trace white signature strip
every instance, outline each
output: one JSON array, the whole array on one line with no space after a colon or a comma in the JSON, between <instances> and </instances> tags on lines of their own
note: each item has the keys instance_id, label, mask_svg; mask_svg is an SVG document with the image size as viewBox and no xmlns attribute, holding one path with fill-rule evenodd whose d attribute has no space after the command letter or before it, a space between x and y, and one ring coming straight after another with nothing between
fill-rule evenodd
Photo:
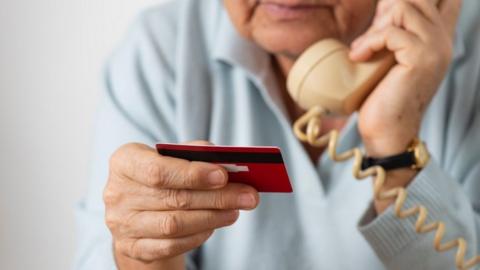
<instances>
[{"instance_id":1,"label":"white signature strip","mask_svg":"<svg viewBox=\"0 0 480 270\"><path fill-rule=\"evenodd\" d=\"M249 170L248 166L242 166L234 164L217 164L223 167L229 172L235 173L236 172L249 172Z\"/></svg>"}]
</instances>

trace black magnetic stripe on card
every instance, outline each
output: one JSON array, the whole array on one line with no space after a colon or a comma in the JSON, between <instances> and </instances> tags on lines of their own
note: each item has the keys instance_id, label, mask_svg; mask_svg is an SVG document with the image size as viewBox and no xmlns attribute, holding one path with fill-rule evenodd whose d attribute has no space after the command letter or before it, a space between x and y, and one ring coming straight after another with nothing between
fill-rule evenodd
<instances>
[{"instance_id":1,"label":"black magnetic stripe on card","mask_svg":"<svg viewBox=\"0 0 480 270\"><path fill-rule=\"evenodd\" d=\"M256 153L234 152L212 152L196 151L180 150L162 149L158 149L159 154L163 155L191 161L215 162L232 163L284 163L281 154L277 153Z\"/></svg>"}]
</instances>

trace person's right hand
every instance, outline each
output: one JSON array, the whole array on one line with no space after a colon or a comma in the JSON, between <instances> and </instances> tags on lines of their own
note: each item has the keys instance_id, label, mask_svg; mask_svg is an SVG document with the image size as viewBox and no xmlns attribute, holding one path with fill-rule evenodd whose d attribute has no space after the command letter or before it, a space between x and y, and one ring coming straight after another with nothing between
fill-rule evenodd
<instances>
[{"instance_id":1,"label":"person's right hand","mask_svg":"<svg viewBox=\"0 0 480 270\"><path fill-rule=\"evenodd\" d=\"M106 223L113 236L115 253L137 261L147 263L158 261L167 260L182 254L199 246L209 238L215 229L233 224L239 216L239 209L249 210L255 208L259 202L258 192L253 187L236 183L227 183L228 174L221 166L203 162L192 162L160 155L153 149L145 145L137 144L128 144L118 149L111 157L109 178L104 193L104 201L106 209ZM206 144L206 142L196 142L196 144Z\"/></svg>"}]
</instances>

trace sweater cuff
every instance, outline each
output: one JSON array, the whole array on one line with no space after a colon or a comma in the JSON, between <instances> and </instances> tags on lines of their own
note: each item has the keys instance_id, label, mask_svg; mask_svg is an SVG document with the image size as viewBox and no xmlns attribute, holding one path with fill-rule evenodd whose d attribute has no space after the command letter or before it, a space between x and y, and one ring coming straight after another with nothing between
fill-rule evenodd
<instances>
[{"instance_id":1,"label":"sweater cuff","mask_svg":"<svg viewBox=\"0 0 480 270\"><path fill-rule=\"evenodd\" d=\"M415 229L417 214L404 219L397 218L394 214L393 205L386 209L381 215L377 216L372 203L362 217L358 225L360 231L380 258L384 263L388 262L397 255L412 242L420 240L428 234L416 234ZM404 204L403 210L419 205L425 206L428 211L427 223L436 220L442 220L446 212L446 194L449 194L449 179L435 161L431 159L427 166L421 170L407 188L407 198Z\"/></svg>"}]
</instances>

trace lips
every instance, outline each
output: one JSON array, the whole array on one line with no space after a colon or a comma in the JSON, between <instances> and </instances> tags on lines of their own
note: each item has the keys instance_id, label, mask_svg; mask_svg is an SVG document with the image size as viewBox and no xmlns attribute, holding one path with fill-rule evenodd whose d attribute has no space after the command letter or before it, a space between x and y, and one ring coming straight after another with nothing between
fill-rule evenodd
<instances>
[{"instance_id":1,"label":"lips","mask_svg":"<svg viewBox=\"0 0 480 270\"><path fill-rule=\"evenodd\" d=\"M303 18L321 8L329 6L325 1L311 1L289 0L260 0L258 7L264 11L270 17L277 20L295 20Z\"/></svg>"},{"instance_id":2,"label":"lips","mask_svg":"<svg viewBox=\"0 0 480 270\"><path fill-rule=\"evenodd\" d=\"M262 5L276 5L281 6L287 8L310 8L324 6L330 6L334 5L336 0L309 0L311 1L305 0L258 0L258 3Z\"/></svg>"}]
</instances>

